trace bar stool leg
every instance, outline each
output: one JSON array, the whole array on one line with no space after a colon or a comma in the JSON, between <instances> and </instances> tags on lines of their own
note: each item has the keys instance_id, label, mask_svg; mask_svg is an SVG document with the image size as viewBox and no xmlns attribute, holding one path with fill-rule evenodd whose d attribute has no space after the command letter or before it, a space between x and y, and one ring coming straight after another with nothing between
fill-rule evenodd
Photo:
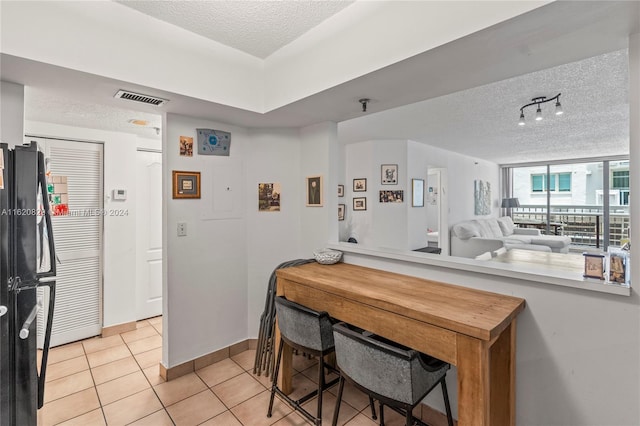
<instances>
[{"instance_id":1,"label":"bar stool leg","mask_svg":"<svg viewBox=\"0 0 640 426\"><path fill-rule=\"evenodd\" d=\"M280 340L275 367L273 379L269 406L267 416L269 419L272 415L272 411L276 389L281 359L283 348L284 341Z\"/></svg>"},{"instance_id":2,"label":"bar stool leg","mask_svg":"<svg viewBox=\"0 0 640 426\"><path fill-rule=\"evenodd\" d=\"M324 370L324 358L321 354L318 358L319 358L319 362L318 369L319 367L318 377L318 396L317 401L318 403L317 408L316 425L321 426L322 422L321 417L322 419L322 410L323 394L323 390L325 385Z\"/></svg>"},{"instance_id":3,"label":"bar stool leg","mask_svg":"<svg viewBox=\"0 0 640 426\"><path fill-rule=\"evenodd\" d=\"M373 397L369 396L369 399L371 411L371 416L373 420L376 420L377 418Z\"/></svg>"},{"instance_id":4,"label":"bar stool leg","mask_svg":"<svg viewBox=\"0 0 640 426\"><path fill-rule=\"evenodd\" d=\"M448 393L445 378L444 376L441 381L441 386L444 400L447 418L448 424L448 426L453 426L453 421Z\"/></svg>"},{"instance_id":5,"label":"bar stool leg","mask_svg":"<svg viewBox=\"0 0 640 426\"><path fill-rule=\"evenodd\" d=\"M332 423L332 426L337 426L338 416L339 418L339 413L342 397L344 386L345 381L344 377L341 376L339 382L339 388L335 407L334 412Z\"/></svg>"}]
</instances>

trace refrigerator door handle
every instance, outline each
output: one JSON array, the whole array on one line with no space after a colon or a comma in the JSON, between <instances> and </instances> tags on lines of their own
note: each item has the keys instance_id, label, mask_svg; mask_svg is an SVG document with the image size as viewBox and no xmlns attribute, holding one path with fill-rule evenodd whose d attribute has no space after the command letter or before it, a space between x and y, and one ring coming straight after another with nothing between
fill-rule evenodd
<instances>
[{"instance_id":1,"label":"refrigerator door handle","mask_svg":"<svg viewBox=\"0 0 640 426\"><path fill-rule=\"evenodd\" d=\"M25 321L19 333L19 337L23 340L28 338L29 334L29 329L31 325L36 318L38 313L43 307L43 302L41 298L39 298L36 305L32 309L29 315Z\"/></svg>"},{"instance_id":2,"label":"refrigerator door handle","mask_svg":"<svg viewBox=\"0 0 640 426\"><path fill-rule=\"evenodd\" d=\"M38 409L42 408L44 404L44 393L46 378L46 373L49 350L52 331L52 324L55 304L56 282L54 281L50 281L46 282L42 282L39 286L48 286L50 290L49 297L49 302L45 334L42 357L41 361L40 374L38 378Z\"/></svg>"},{"instance_id":3,"label":"refrigerator door handle","mask_svg":"<svg viewBox=\"0 0 640 426\"><path fill-rule=\"evenodd\" d=\"M57 258L55 253L55 249L52 226L50 207L48 196L44 156L40 151L38 154L38 181L42 195L42 200L44 212L44 216L47 233L50 264L50 271L36 274L41 278L44 277L56 277L56 270Z\"/></svg>"}]
</instances>

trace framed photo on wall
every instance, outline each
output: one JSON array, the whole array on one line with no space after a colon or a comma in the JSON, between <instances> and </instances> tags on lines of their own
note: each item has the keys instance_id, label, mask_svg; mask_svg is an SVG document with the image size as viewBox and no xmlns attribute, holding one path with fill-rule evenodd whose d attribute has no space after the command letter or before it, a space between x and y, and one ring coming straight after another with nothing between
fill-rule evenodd
<instances>
[{"instance_id":1,"label":"framed photo on wall","mask_svg":"<svg viewBox=\"0 0 640 426\"><path fill-rule=\"evenodd\" d=\"M383 164L381 167L381 185L398 185L398 168L397 164Z\"/></svg>"},{"instance_id":2,"label":"framed photo on wall","mask_svg":"<svg viewBox=\"0 0 640 426\"><path fill-rule=\"evenodd\" d=\"M322 192L322 176L311 176L306 178L306 206L315 207L320 207L323 205Z\"/></svg>"},{"instance_id":3,"label":"framed photo on wall","mask_svg":"<svg viewBox=\"0 0 640 426\"><path fill-rule=\"evenodd\" d=\"M367 188L367 179L365 178L356 178L358 179L353 179L353 192L366 192Z\"/></svg>"},{"instance_id":4,"label":"framed photo on wall","mask_svg":"<svg viewBox=\"0 0 640 426\"><path fill-rule=\"evenodd\" d=\"M182 171L172 171L173 191L173 199L200 199L201 197L200 172Z\"/></svg>"},{"instance_id":5,"label":"framed photo on wall","mask_svg":"<svg viewBox=\"0 0 640 426\"><path fill-rule=\"evenodd\" d=\"M344 195L344 185L338 185L338 197L343 197Z\"/></svg>"},{"instance_id":6,"label":"framed photo on wall","mask_svg":"<svg viewBox=\"0 0 640 426\"><path fill-rule=\"evenodd\" d=\"M363 211L367 209L366 204L366 197L356 197L358 198L353 198L353 210L356 211Z\"/></svg>"},{"instance_id":7,"label":"framed photo on wall","mask_svg":"<svg viewBox=\"0 0 640 426\"><path fill-rule=\"evenodd\" d=\"M340 221L344 221L345 215L346 204L338 204L338 220Z\"/></svg>"}]
</instances>

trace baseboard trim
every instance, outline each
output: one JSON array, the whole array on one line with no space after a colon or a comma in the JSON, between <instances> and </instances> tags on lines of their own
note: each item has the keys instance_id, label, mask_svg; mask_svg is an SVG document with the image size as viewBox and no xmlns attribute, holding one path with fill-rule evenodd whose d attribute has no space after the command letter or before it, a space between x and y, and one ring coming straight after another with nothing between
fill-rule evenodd
<instances>
[{"instance_id":1,"label":"baseboard trim","mask_svg":"<svg viewBox=\"0 0 640 426\"><path fill-rule=\"evenodd\" d=\"M248 339L199 357L173 367L167 368L161 362L159 365L159 372L161 377L166 381L170 381L212 364L234 356L255 346L256 339Z\"/></svg>"},{"instance_id":2,"label":"baseboard trim","mask_svg":"<svg viewBox=\"0 0 640 426\"><path fill-rule=\"evenodd\" d=\"M435 426L447 426L448 424L446 414L439 411L425 404L421 404L421 417L422 421L430 425ZM454 419L454 426L457 426L458 424L457 420Z\"/></svg>"},{"instance_id":3,"label":"baseboard trim","mask_svg":"<svg viewBox=\"0 0 640 426\"><path fill-rule=\"evenodd\" d=\"M132 321L134 322L130 322L102 328L101 335L103 338L112 336L118 334L131 331L136 330L136 321Z\"/></svg>"}]
</instances>

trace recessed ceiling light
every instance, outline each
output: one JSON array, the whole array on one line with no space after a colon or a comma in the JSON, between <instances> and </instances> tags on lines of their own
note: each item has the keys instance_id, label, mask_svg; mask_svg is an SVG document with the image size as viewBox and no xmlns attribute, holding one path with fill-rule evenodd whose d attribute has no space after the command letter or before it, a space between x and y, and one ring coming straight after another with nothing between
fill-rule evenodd
<instances>
[{"instance_id":1,"label":"recessed ceiling light","mask_svg":"<svg viewBox=\"0 0 640 426\"><path fill-rule=\"evenodd\" d=\"M149 125L149 122L147 120L137 119L130 119L128 122L135 125L140 126L145 126Z\"/></svg>"}]
</instances>

